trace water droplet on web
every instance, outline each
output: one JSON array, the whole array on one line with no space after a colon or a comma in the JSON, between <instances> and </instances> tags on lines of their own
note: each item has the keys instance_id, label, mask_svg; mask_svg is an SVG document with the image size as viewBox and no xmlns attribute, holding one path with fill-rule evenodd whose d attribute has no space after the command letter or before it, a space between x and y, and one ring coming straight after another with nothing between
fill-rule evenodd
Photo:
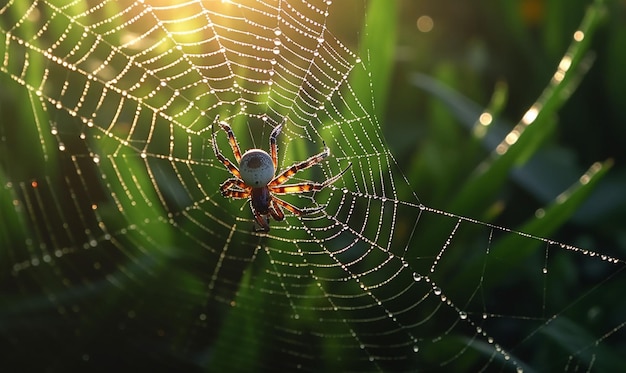
<instances>
[{"instance_id":1,"label":"water droplet on web","mask_svg":"<svg viewBox=\"0 0 626 373\"><path fill-rule=\"evenodd\" d=\"M414 271L413 276L414 281L418 282L422 280L422 275L418 274L420 273L415 272Z\"/></svg>"},{"instance_id":2,"label":"water droplet on web","mask_svg":"<svg viewBox=\"0 0 626 373\"><path fill-rule=\"evenodd\" d=\"M413 351L416 352L418 352L419 351L419 347L416 345L413 346Z\"/></svg>"},{"instance_id":3,"label":"water droplet on web","mask_svg":"<svg viewBox=\"0 0 626 373\"><path fill-rule=\"evenodd\" d=\"M460 319L463 320L467 319L468 317L467 313L463 311L460 311L459 314Z\"/></svg>"},{"instance_id":4,"label":"water droplet on web","mask_svg":"<svg viewBox=\"0 0 626 373\"><path fill-rule=\"evenodd\" d=\"M280 49L278 47L274 47L273 49L273 53L277 55L280 54Z\"/></svg>"},{"instance_id":5,"label":"water droplet on web","mask_svg":"<svg viewBox=\"0 0 626 373\"><path fill-rule=\"evenodd\" d=\"M434 287L433 290L434 294L437 295L441 295L442 293L442 292L441 288L437 287Z\"/></svg>"}]
</instances>

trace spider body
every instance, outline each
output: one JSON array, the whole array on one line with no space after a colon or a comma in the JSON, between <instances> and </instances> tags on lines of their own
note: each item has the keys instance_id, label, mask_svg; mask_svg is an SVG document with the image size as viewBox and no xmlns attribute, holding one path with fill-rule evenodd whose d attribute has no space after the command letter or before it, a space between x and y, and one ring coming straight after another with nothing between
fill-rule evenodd
<instances>
[{"instance_id":1,"label":"spider body","mask_svg":"<svg viewBox=\"0 0 626 373\"><path fill-rule=\"evenodd\" d=\"M213 126L212 143L216 157L222 162L234 177L228 179L219 187L223 196L236 199L248 198L256 221L261 231L268 232L270 228L269 223L270 215L276 222L284 219L283 208L296 215L301 215L317 211L321 208L307 209L301 209L275 196L276 195L308 192L321 190L339 179L351 165L335 176L321 183L313 182L306 182L294 184L283 184L295 174L320 162L330 154L330 149L326 146L322 152L304 161L295 164L276 175L278 159L278 153L276 140L282 128L282 124L274 128L270 135L270 154L260 149L249 149L242 156L238 143L230 126L225 122L219 122L219 117L217 117ZM218 124L226 133L234 156L239 166L234 164L221 153L217 146L215 128Z\"/></svg>"},{"instance_id":2,"label":"spider body","mask_svg":"<svg viewBox=\"0 0 626 373\"><path fill-rule=\"evenodd\" d=\"M243 154L239 163L239 170L241 175L241 179L248 185L253 187L261 187L268 184L274 176L275 170L271 156L266 152L260 149L251 149Z\"/></svg>"}]
</instances>

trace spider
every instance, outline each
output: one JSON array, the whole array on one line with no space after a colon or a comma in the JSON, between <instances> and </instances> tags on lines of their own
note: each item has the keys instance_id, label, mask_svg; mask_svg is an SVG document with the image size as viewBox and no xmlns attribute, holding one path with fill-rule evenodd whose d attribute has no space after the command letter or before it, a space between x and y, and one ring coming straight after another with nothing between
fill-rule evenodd
<instances>
[{"instance_id":1,"label":"spider","mask_svg":"<svg viewBox=\"0 0 626 373\"><path fill-rule=\"evenodd\" d=\"M275 196L276 195L295 194L313 191L319 191L338 180L350 167L351 163L341 172L321 183L311 181L294 184L283 184L295 174L320 162L330 154L330 150L325 144L322 152L295 164L275 175L278 162L278 153L276 140L282 129L282 124L275 127L270 134L270 154L263 150L255 148L247 151L242 155L236 138L229 124L216 118L212 130L212 143L216 157L222 162L234 177L226 180L220 187L221 194L226 197L238 199L248 198L256 221L260 228L255 231L266 232L270 231L269 220L270 215L275 221L283 221L284 215L283 208L298 216L318 211L323 207L308 209L301 209ZM226 132L234 157L238 163L239 168L226 158L217 147L215 127L216 122Z\"/></svg>"}]
</instances>

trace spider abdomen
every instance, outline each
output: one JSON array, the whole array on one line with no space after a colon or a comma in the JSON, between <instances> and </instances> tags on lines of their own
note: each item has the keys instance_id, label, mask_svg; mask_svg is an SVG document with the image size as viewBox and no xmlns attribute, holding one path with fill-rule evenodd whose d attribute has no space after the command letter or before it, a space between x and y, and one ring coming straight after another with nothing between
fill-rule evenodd
<instances>
[{"instance_id":1,"label":"spider abdomen","mask_svg":"<svg viewBox=\"0 0 626 373\"><path fill-rule=\"evenodd\" d=\"M269 189L266 187L262 187L260 188L253 188L251 191L251 200L252 206L256 212L262 215L266 215L270 213L269 211L270 207L271 200L272 198Z\"/></svg>"},{"instance_id":2,"label":"spider abdomen","mask_svg":"<svg viewBox=\"0 0 626 373\"><path fill-rule=\"evenodd\" d=\"M273 179L275 171L271 156L266 152L260 149L252 149L245 152L242 156L240 162L239 169L241 177L245 184L253 188L258 188L266 185Z\"/></svg>"}]
</instances>

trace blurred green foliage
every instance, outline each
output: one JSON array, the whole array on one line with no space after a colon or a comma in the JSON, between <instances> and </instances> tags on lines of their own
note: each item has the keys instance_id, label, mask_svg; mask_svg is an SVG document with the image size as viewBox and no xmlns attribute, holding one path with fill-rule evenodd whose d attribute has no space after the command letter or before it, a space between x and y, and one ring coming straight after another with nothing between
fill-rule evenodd
<instances>
[{"instance_id":1,"label":"blurred green foliage","mask_svg":"<svg viewBox=\"0 0 626 373\"><path fill-rule=\"evenodd\" d=\"M626 252L626 196L622 191L626 189L626 122L621 107L626 98L624 73L618 62L626 58L623 40L626 28L624 4L616 1L519 1L430 2L400 1L395 69L386 105L381 123L393 153L423 203L431 207L512 228L541 237L547 237L622 258ZM539 267L545 246L510 235L494 241L490 251L512 264L498 263L489 273L491 280L505 279L520 262ZM446 282L446 290L460 296L481 273L486 258L473 256L465 249L448 250L446 254L447 263L438 267L437 280ZM611 275L599 269L586 274L588 282L580 277L580 262L562 260L556 271L564 280L552 285L551 294L565 294L592 286L593 279ZM579 341L565 336L574 333L565 316L548 329L559 347L570 353L586 343L594 343L579 324ZM414 247L440 247L452 228L451 224L434 221L419 232ZM603 361L595 367L601 370L611 370L624 364L617 358L622 342L603 350ZM516 304L527 290L521 285L512 285L506 296L496 291L498 302ZM520 128L514 135L521 135L504 154L495 150L507 132ZM535 366L546 367L560 352L551 348L552 353L534 353ZM454 240L470 247L476 231L456 233ZM607 313L613 321L626 312L624 302L619 302ZM488 112L489 127L483 126L477 118ZM592 296L591 305L606 297L605 293ZM386 76L387 72L373 68L372 76ZM485 290L498 287L492 282L483 284ZM530 121L523 118L530 109L532 114ZM397 35L383 32L393 41ZM385 65L374 61L372 67ZM609 288L608 293L619 292Z\"/></svg>"},{"instance_id":2,"label":"blurred green foliage","mask_svg":"<svg viewBox=\"0 0 626 373\"><path fill-rule=\"evenodd\" d=\"M401 2L396 64L386 114L382 123L391 148L419 196L427 205L481 219L491 219L510 227L521 223L537 209L545 206L578 179L595 162L614 162L613 170L578 212L559 237L568 242L584 236L593 247L605 247L613 253L624 253L624 229L611 222L624 221L626 202L616 191L623 190L625 179L626 142L624 114L620 107L626 95L622 69L617 61L623 61L626 53L620 40L624 38L624 4L616 1L518 1L430 2ZM491 153L497 143L517 123L537 99L543 104L532 127L535 138L507 162ZM561 84L549 86L561 60L566 53L575 58L566 78ZM493 115L493 123L488 131L500 136L495 139L476 133L478 116L485 110ZM430 32L419 32L415 21L422 16L431 16L434 26ZM590 30L582 42L572 46L574 32L581 27ZM499 162L507 163L495 176L490 169ZM474 196L466 195L469 183L477 184ZM481 174L487 174L486 180L477 180Z\"/></svg>"}]
</instances>

